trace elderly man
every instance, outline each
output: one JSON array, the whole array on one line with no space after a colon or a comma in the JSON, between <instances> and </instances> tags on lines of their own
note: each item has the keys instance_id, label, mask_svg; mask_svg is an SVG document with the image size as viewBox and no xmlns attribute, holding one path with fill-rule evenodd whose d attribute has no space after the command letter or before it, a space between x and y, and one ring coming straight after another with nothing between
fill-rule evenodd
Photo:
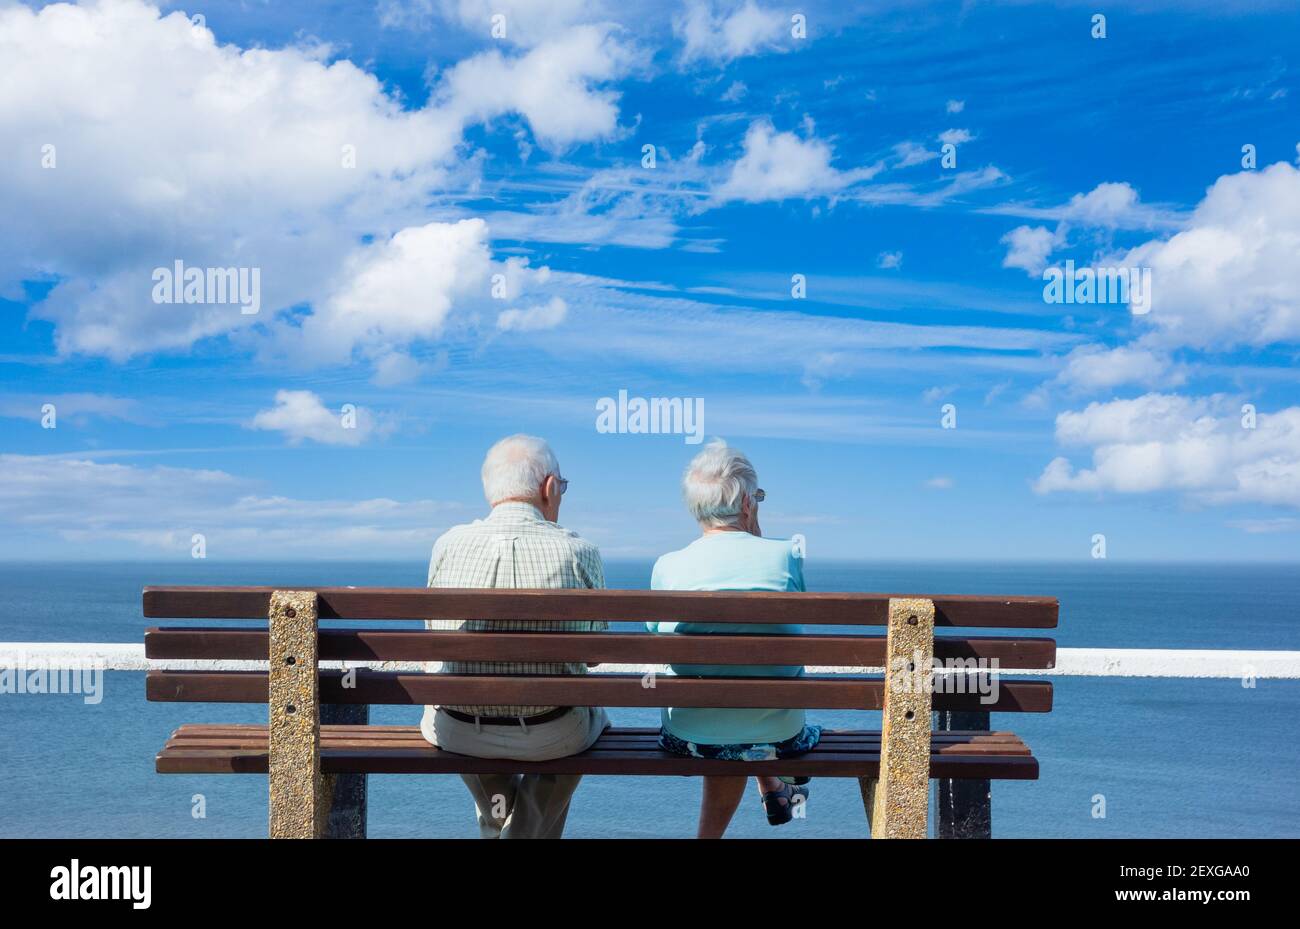
<instances>
[{"instance_id":1,"label":"elderly man","mask_svg":"<svg viewBox=\"0 0 1300 929\"><path fill-rule=\"evenodd\" d=\"M453 588L604 588L603 564L597 547L555 523L568 481L561 476L558 461L546 441L530 436L514 435L498 441L488 452L481 470L484 492L492 512L484 519L451 528L434 543L427 586ZM421 728L426 740L448 751L477 757L535 761L567 756L587 750L610 723L604 708L588 707L459 705L426 707ZM510 775L462 775L476 803L481 835L486 838L559 838L580 775ZM425 622L428 628L479 631L605 631L607 622L532 622L469 620ZM453 662L446 662L444 672L466 674L585 674L586 664L553 662Z\"/></svg>"}]
</instances>

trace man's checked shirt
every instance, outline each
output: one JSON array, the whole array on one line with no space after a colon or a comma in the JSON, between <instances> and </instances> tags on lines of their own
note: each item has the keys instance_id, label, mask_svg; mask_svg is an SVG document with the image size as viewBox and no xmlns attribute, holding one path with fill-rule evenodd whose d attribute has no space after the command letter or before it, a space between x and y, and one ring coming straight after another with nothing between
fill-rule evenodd
<instances>
[{"instance_id":1,"label":"man's checked shirt","mask_svg":"<svg viewBox=\"0 0 1300 929\"><path fill-rule=\"evenodd\" d=\"M498 503L487 518L449 529L434 543L428 577L429 588L604 588L603 562L597 548L574 533L546 520L538 509L525 502ZM606 621L525 621L471 620L427 620L426 627L431 630L596 632L609 629ZM442 664L444 674L526 674L541 675L586 674L587 664L572 662L511 662L449 661ZM450 705L445 708L476 716L535 716L556 708L542 705Z\"/></svg>"}]
</instances>

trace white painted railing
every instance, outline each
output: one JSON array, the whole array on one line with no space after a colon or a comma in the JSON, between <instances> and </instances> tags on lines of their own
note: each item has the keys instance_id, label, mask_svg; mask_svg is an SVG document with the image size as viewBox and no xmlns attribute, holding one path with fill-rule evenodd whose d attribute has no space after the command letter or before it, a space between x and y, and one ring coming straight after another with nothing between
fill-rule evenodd
<instances>
[{"instance_id":1,"label":"white painted railing","mask_svg":"<svg viewBox=\"0 0 1300 929\"><path fill-rule=\"evenodd\" d=\"M1059 648L1055 669L1018 669L1000 666L999 672L1018 676L1097 677L1214 678L1300 679L1300 651L1257 650ZM37 667L63 669L95 669L117 671L141 671L153 669L196 670L264 670L267 663L247 660L147 660L142 643L0 642L0 667ZM423 671L436 667L436 663L404 662L335 662L321 662L322 667L371 667L383 670ZM807 667L808 674L879 674L884 669L877 667ZM665 672L667 666L639 664L600 664L599 672Z\"/></svg>"}]
</instances>

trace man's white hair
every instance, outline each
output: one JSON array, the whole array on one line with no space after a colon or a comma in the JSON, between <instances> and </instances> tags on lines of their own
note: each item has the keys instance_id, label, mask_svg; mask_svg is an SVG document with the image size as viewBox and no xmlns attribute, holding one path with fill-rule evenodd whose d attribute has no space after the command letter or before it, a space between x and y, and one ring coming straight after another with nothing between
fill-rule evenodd
<instances>
[{"instance_id":1,"label":"man's white hair","mask_svg":"<svg viewBox=\"0 0 1300 929\"><path fill-rule=\"evenodd\" d=\"M706 527L724 527L736 525L741 515L743 498L752 497L757 489L757 476L753 465L743 453L718 438L705 446L688 465L683 477L683 492L688 509L697 522Z\"/></svg>"},{"instance_id":2,"label":"man's white hair","mask_svg":"<svg viewBox=\"0 0 1300 929\"><path fill-rule=\"evenodd\" d=\"M508 498L538 499L541 484L550 475L559 476L560 470L557 458L546 441L530 435L517 434L501 439L489 449L482 466L481 475L485 496L490 505Z\"/></svg>"}]
</instances>

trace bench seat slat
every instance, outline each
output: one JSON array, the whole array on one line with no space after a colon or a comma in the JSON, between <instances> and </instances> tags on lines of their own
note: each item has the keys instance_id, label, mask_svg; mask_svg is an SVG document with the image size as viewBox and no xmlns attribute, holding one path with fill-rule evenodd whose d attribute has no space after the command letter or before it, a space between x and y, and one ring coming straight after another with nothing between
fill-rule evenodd
<instances>
[{"instance_id":1,"label":"bench seat slat","mask_svg":"<svg viewBox=\"0 0 1300 929\"><path fill-rule=\"evenodd\" d=\"M322 703L405 705L436 704L465 705L499 705L506 704L644 707L786 708L875 710L884 707L885 680L840 676L788 678L696 678L658 675L652 688L645 686L642 675L596 674L581 676L532 676L427 674L357 670L351 687L342 686L343 671L320 671L319 699ZM147 699L162 702L221 702L266 703L269 699L268 673L259 671L149 671L146 678ZM996 699L986 703L979 692L932 694L935 710L1002 712L1050 712L1053 690L1051 682L1001 679L996 689Z\"/></svg>"},{"instance_id":2,"label":"bench seat slat","mask_svg":"<svg viewBox=\"0 0 1300 929\"><path fill-rule=\"evenodd\" d=\"M169 737L168 744L184 744L202 740L226 739L236 741L266 738L266 726L258 724L193 724L180 727ZM932 734L932 744L965 743L998 743L1021 744L1018 736L1006 731L993 732L974 730L970 731L937 731ZM423 741L423 736L417 726L381 726L367 725L363 733L368 741ZM601 740L601 745L617 743L637 745L657 742L659 729L609 729ZM857 743L869 741L880 742L880 730L823 730L821 744L836 742ZM321 726L323 742L355 737L358 727L354 725Z\"/></svg>"},{"instance_id":3,"label":"bench seat slat","mask_svg":"<svg viewBox=\"0 0 1300 929\"><path fill-rule=\"evenodd\" d=\"M870 593L599 590L480 590L409 588L362 588L283 585L279 588L317 592L320 619L485 619L535 621L615 619L630 622L668 620L725 623L793 623L829 625L886 625L890 598L925 596L934 601L936 626L1027 628L1055 628L1058 619L1059 603L1052 597L883 594ZM143 613L146 618L259 619L267 617L272 587L149 586L143 590Z\"/></svg>"},{"instance_id":4,"label":"bench seat slat","mask_svg":"<svg viewBox=\"0 0 1300 929\"><path fill-rule=\"evenodd\" d=\"M1018 742L975 743L949 742L932 745L932 755L1029 755L1029 749ZM217 738L213 739L186 739L167 743L163 750L265 750L267 746L265 739L249 738ZM362 736L323 741L322 749L362 749L366 748L421 749L428 744L422 740L371 740ZM878 741L864 740L860 742L847 742L831 741L820 747L825 751L848 754L868 753L878 755L882 744ZM610 751L659 751L657 744L649 740L642 742L613 741L599 743L588 750L593 752Z\"/></svg>"},{"instance_id":5,"label":"bench seat slat","mask_svg":"<svg viewBox=\"0 0 1300 929\"><path fill-rule=\"evenodd\" d=\"M321 629L318 634L320 660L393 661L480 660L517 661L582 661L592 663L684 663L752 665L780 664L881 667L885 663L886 638L879 636L831 635L774 636L770 635L658 635L649 633L461 632L377 629ZM269 652L269 633L265 628L156 627L145 630L146 657L153 659L210 659L265 660ZM999 667L1025 669L1053 668L1057 644L1050 638L998 636L966 637L952 636L935 638L934 655L940 660L967 659L997 660Z\"/></svg>"},{"instance_id":6,"label":"bench seat slat","mask_svg":"<svg viewBox=\"0 0 1300 929\"><path fill-rule=\"evenodd\" d=\"M219 724L203 723L182 725L171 733L171 738L181 738L199 734L239 734L264 727L260 724ZM932 733L932 739L978 737L1016 737L1008 731L966 730L937 730ZM408 725L393 725L367 724L367 732L376 737L387 735L404 738L414 728ZM656 727L625 727L608 730L621 738L657 737L660 730ZM822 739L857 738L861 732L879 737L879 730L823 730ZM348 732L354 728L354 724L322 724L320 728L323 736L335 731Z\"/></svg>"},{"instance_id":7,"label":"bench seat slat","mask_svg":"<svg viewBox=\"0 0 1300 929\"><path fill-rule=\"evenodd\" d=\"M659 751L653 744L650 730L608 730L591 750L572 757L543 762L480 759L444 752L424 741L416 727L387 727L388 738L374 738L366 726L341 726L322 733L321 764L325 773L541 773L658 775L741 774L768 773L775 769L772 762L724 762L679 757ZM265 773L267 769L266 726L235 727L194 725L181 728L156 759L158 773ZM999 742L979 742L984 734L944 733L949 739L932 742L931 777L1010 779L1036 779L1039 765L1022 741L1008 734L998 734ZM875 776L879 769L879 731L825 732L823 742L806 755L778 762L782 774L818 776ZM218 745L206 744L211 733Z\"/></svg>"},{"instance_id":8,"label":"bench seat slat","mask_svg":"<svg viewBox=\"0 0 1300 929\"><path fill-rule=\"evenodd\" d=\"M982 741L973 739L936 741L932 743L932 754L1028 755L1030 750L1019 740ZM188 737L169 740L164 747L164 751L194 749L231 750L267 749L267 740L264 733L238 736ZM374 739L362 733L322 739L322 749L403 748L420 749L428 744L415 728L410 738ZM822 750L852 754L862 753L879 754L881 743L879 738L864 737L857 740L828 739L818 747ZM589 751L658 751L657 740L647 737L638 737L631 741L608 735L592 747Z\"/></svg>"}]
</instances>

